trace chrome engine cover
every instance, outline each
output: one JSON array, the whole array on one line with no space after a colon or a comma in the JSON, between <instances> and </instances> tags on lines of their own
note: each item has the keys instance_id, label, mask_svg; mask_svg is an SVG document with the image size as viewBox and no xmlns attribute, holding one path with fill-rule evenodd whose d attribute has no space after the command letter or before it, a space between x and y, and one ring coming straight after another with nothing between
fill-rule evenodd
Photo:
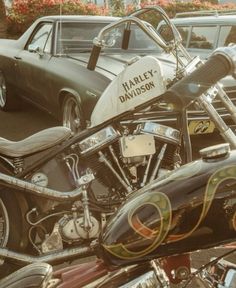
<instances>
[{"instance_id":1,"label":"chrome engine cover","mask_svg":"<svg viewBox=\"0 0 236 288\"><path fill-rule=\"evenodd\" d=\"M131 135L127 136L124 136L120 138L120 147L122 156L127 158L130 157L134 157L148 155L152 155L156 152L155 145L154 137L151 135Z\"/></svg>"},{"instance_id":2,"label":"chrome engine cover","mask_svg":"<svg viewBox=\"0 0 236 288\"><path fill-rule=\"evenodd\" d=\"M81 150L81 154L83 155L90 152L94 152L100 149L105 146L110 144L120 136L118 132L112 126L108 126L81 141L80 143L79 141L79 146Z\"/></svg>"},{"instance_id":3,"label":"chrome engine cover","mask_svg":"<svg viewBox=\"0 0 236 288\"><path fill-rule=\"evenodd\" d=\"M180 133L178 130L168 126L162 124L150 122L147 122L142 124L141 132L146 134L150 134L153 135L158 139L165 142L175 144L179 144L180 142Z\"/></svg>"},{"instance_id":4,"label":"chrome engine cover","mask_svg":"<svg viewBox=\"0 0 236 288\"><path fill-rule=\"evenodd\" d=\"M64 216L59 222L60 224L60 232L62 236L62 238L65 242L72 241L77 241L81 239L90 239L98 237L100 230L100 225L98 221L95 217L91 216L90 215L90 219L92 226L92 228L88 231L84 229L83 225L84 221L84 217L79 217L75 218L69 217Z\"/></svg>"}]
</instances>

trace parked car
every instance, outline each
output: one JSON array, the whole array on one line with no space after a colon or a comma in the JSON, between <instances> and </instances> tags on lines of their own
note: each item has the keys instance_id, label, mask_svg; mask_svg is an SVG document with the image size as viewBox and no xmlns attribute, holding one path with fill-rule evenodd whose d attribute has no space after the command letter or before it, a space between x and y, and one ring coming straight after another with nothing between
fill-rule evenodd
<instances>
[{"instance_id":1,"label":"parked car","mask_svg":"<svg viewBox=\"0 0 236 288\"><path fill-rule=\"evenodd\" d=\"M228 46L231 43L236 43L236 11L227 12L213 11L198 11L196 12L191 12L177 13L175 18L171 19L171 21L177 28L181 35L183 40L183 44L190 54L194 55L198 55L202 58L205 58L209 55L218 47ZM163 25L159 25L158 29L159 33L164 27Z\"/></svg>"},{"instance_id":2,"label":"parked car","mask_svg":"<svg viewBox=\"0 0 236 288\"><path fill-rule=\"evenodd\" d=\"M229 45L232 43L236 43L236 11L196 11L190 12L177 13L175 18L171 19L171 22L176 26L182 37L182 43L191 56L198 56L202 59L206 59L217 47L221 47ZM236 106L236 81L230 76L226 76L221 82L225 90ZM165 25L162 21L157 28L158 33L162 35L167 35L164 37L168 37L168 32ZM214 103L220 113L226 116L224 107L218 106L218 102L217 99Z\"/></svg>"},{"instance_id":3,"label":"parked car","mask_svg":"<svg viewBox=\"0 0 236 288\"><path fill-rule=\"evenodd\" d=\"M162 51L138 26L132 25L132 36L127 50L121 49L122 31L123 27L117 28L109 32L106 39L109 47L103 50L95 70L91 71L86 69L94 38L104 26L121 18L102 16L48 16L39 19L17 40L0 39L0 108L5 111L19 107L19 96L29 101L60 119L64 125L70 127L74 131L80 130L90 118L92 110L98 98L108 85L124 68L136 56L150 54L161 57ZM173 64L167 57L162 57L162 62L166 63L165 67L173 67L169 70L174 71Z\"/></svg>"}]
</instances>

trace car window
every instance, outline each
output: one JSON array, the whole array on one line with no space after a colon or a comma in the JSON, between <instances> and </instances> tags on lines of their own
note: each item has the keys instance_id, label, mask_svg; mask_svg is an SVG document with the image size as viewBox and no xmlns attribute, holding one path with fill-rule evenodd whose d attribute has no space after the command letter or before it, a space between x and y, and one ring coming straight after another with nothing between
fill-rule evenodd
<instances>
[{"instance_id":1,"label":"car window","mask_svg":"<svg viewBox=\"0 0 236 288\"><path fill-rule=\"evenodd\" d=\"M136 25L132 24L130 28L131 31L129 41L128 49L135 50L156 50L160 51L160 49L154 41L150 39L145 32ZM122 45L123 35L125 27L124 24L120 25L120 26L109 31L106 36L106 42L111 43L111 48L113 48L120 49ZM147 25L148 29L153 29L153 27L148 24ZM154 32L155 34L155 29Z\"/></svg>"},{"instance_id":2,"label":"car window","mask_svg":"<svg viewBox=\"0 0 236 288\"><path fill-rule=\"evenodd\" d=\"M217 27L215 26L194 26L196 27L192 27L192 29L190 39L189 48L206 49L213 49L214 47L215 39L217 31Z\"/></svg>"},{"instance_id":3,"label":"car window","mask_svg":"<svg viewBox=\"0 0 236 288\"><path fill-rule=\"evenodd\" d=\"M52 41L52 28L49 33L48 37L46 41L45 47L44 48L44 52L47 53L51 53Z\"/></svg>"},{"instance_id":4,"label":"car window","mask_svg":"<svg viewBox=\"0 0 236 288\"><path fill-rule=\"evenodd\" d=\"M98 34L101 29L109 23L93 23L71 22L59 22L57 31L56 52L58 54L65 54L69 52L73 53L78 51L78 49L87 49L91 48L93 44L93 40Z\"/></svg>"},{"instance_id":5,"label":"car window","mask_svg":"<svg viewBox=\"0 0 236 288\"><path fill-rule=\"evenodd\" d=\"M218 45L216 45L220 47L222 46L226 46L230 44L231 43L236 43L236 26L228 25L230 26L221 26L220 30L219 35Z\"/></svg>"},{"instance_id":6,"label":"car window","mask_svg":"<svg viewBox=\"0 0 236 288\"><path fill-rule=\"evenodd\" d=\"M66 22L58 23L56 53L59 54L64 54L80 52L82 50L91 49L93 45L93 40L99 33L101 29L110 23L96 23ZM131 31L128 50L132 50L143 49L155 50L160 51L156 43L152 40L136 25L131 25ZM107 47L104 49L121 49L124 28L125 26L123 24L111 30L105 35L104 41ZM152 26L148 27L151 29Z\"/></svg>"},{"instance_id":7,"label":"car window","mask_svg":"<svg viewBox=\"0 0 236 288\"><path fill-rule=\"evenodd\" d=\"M158 32L163 39L168 42L168 41L172 40L173 36L173 34L169 26L168 26L164 24L159 27L158 28ZM190 27L181 26L177 26L175 25L179 32L182 38L182 43L186 48L189 33L190 29Z\"/></svg>"},{"instance_id":8,"label":"car window","mask_svg":"<svg viewBox=\"0 0 236 288\"><path fill-rule=\"evenodd\" d=\"M182 43L186 48L187 44L188 36L190 31L190 27L180 26L178 27L177 25L177 28L182 38Z\"/></svg>"},{"instance_id":9,"label":"car window","mask_svg":"<svg viewBox=\"0 0 236 288\"><path fill-rule=\"evenodd\" d=\"M33 36L30 41L27 45L26 49L28 50L29 46L32 48L33 47L38 48L36 47L40 48L41 51L50 52L51 38L52 24L50 23L43 23L45 24L41 24L38 29Z\"/></svg>"},{"instance_id":10,"label":"car window","mask_svg":"<svg viewBox=\"0 0 236 288\"><path fill-rule=\"evenodd\" d=\"M94 37L96 37L101 29L109 23L92 23L72 22L64 22L62 23L58 23L58 37L59 39L70 40L93 40Z\"/></svg>"}]
</instances>

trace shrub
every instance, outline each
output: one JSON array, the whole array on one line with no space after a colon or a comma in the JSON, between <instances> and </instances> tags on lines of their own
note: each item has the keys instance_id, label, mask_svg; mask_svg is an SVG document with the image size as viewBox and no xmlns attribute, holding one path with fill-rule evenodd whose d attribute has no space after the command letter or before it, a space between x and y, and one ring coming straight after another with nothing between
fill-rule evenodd
<instances>
[{"instance_id":1,"label":"shrub","mask_svg":"<svg viewBox=\"0 0 236 288\"><path fill-rule=\"evenodd\" d=\"M231 3L223 4L214 4L215 0L211 0L211 2L195 0L196 1L186 2L182 1L158 0L149 1L147 0L142 0L141 4L141 8L149 5L155 6L159 6L163 8L170 18L173 18L176 14L177 13L186 12L206 10L218 10L222 11L224 10L231 11L232 9L236 10L236 4ZM155 27L157 27L157 25L160 20L155 13L151 12L152 13L148 13L144 19L145 20L149 22ZM127 12L130 13L135 10L132 6L131 4L128 8L127 6Z\"/></svg>"},{"instance_id":2,"label":"shrub","mask_svg":"<svg viewBox=\"0 0 236 288\"><path fill-rule=\"evenodd\" d=\"M85 4L79 0L25 0L14 0L11 9L8 10L8 30L10 34L20 34L24 32L37 18L48 15L55 15L59 14L68 15L73 15L77 14L84 15L104 15L108 14L108 10L103 7L100 7L92 3Z\"/></svg>"},{"instance_id":3,"label":"shrub","mask_svg":"<svg viewBox=\"0 0 236 288\"><path fill-rule=\"evenodd\" d=\"M80 0L14 0L12 7L8 12L8 30L10 34L21 34L38 18L46 15L65 14L96 15L108 15L109 13L108 9L89 3L85 4ZM233 3L219 5L215 4L216 0L210 0L210 2L197 0L190 2L186 2L163 0L141 0L141 6L143 7L147 5L157 5L162 7L170 17L174 17L176 13L181 12L204 10L227 10L236 9L236 4L231 4ZM123 16L135 10L135 6L133 5L125 6L123 0L109 0L110 12L115 16ZM145 19L155 25L158 20L154 14L150 13Z\"/></svg>"}]
</instances>

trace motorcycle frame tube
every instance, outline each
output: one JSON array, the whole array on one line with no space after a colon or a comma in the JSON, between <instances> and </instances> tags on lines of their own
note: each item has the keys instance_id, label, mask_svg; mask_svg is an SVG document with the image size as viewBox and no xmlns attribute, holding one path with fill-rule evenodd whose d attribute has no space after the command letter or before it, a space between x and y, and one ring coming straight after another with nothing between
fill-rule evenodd
<instances>
[{"instance_id":1,"label":"motorcycle frame tube","mask_svg":"<svg viewBox=\"0 0 236 288\"><path fill-rule=\"evenodd\" d=\"M0 248L0 257L4 258L13 259L18 262L25 263L25 264L45 262L51 264L58 262L67 261L67 260L83 256L89 256L94 254L93 248L90 246L85 246L81 247L73 248L68 249L58 252L51 253L46 255L36 256L32 256L27 254L15 252L16 251L11 251L5 248Z\"/></svg>"},{"instance_id":2,"label":"motorcycle frame tube","mask_svg":"<svg viewBox=\"0 0 236 288\"><path fill-rule=\"evenodd\" d=\"M236 123L236 108L234 104L233 104L231 100L226 93L222 88L220 84L217 84L218 94L217 96L219 97L225 107L229 112L234 122Z\"/></svg>"},{"instance_id":3,"label":"motorcycle frame tube","mask_svg":"<svg viewBox=\"0 0 236 288\"><path fill-rule=\"evenodd\" d=\"M70 201L79 197L82 195L83 189L82 187L77 188L71 191L64 191L64 192L51 189L33 184L34 183L27 182L23 180L15 178L15 177L0 173L0 184L12 188L28 193L53 200L62 201Z\"/></svg>"}]
</instances>

